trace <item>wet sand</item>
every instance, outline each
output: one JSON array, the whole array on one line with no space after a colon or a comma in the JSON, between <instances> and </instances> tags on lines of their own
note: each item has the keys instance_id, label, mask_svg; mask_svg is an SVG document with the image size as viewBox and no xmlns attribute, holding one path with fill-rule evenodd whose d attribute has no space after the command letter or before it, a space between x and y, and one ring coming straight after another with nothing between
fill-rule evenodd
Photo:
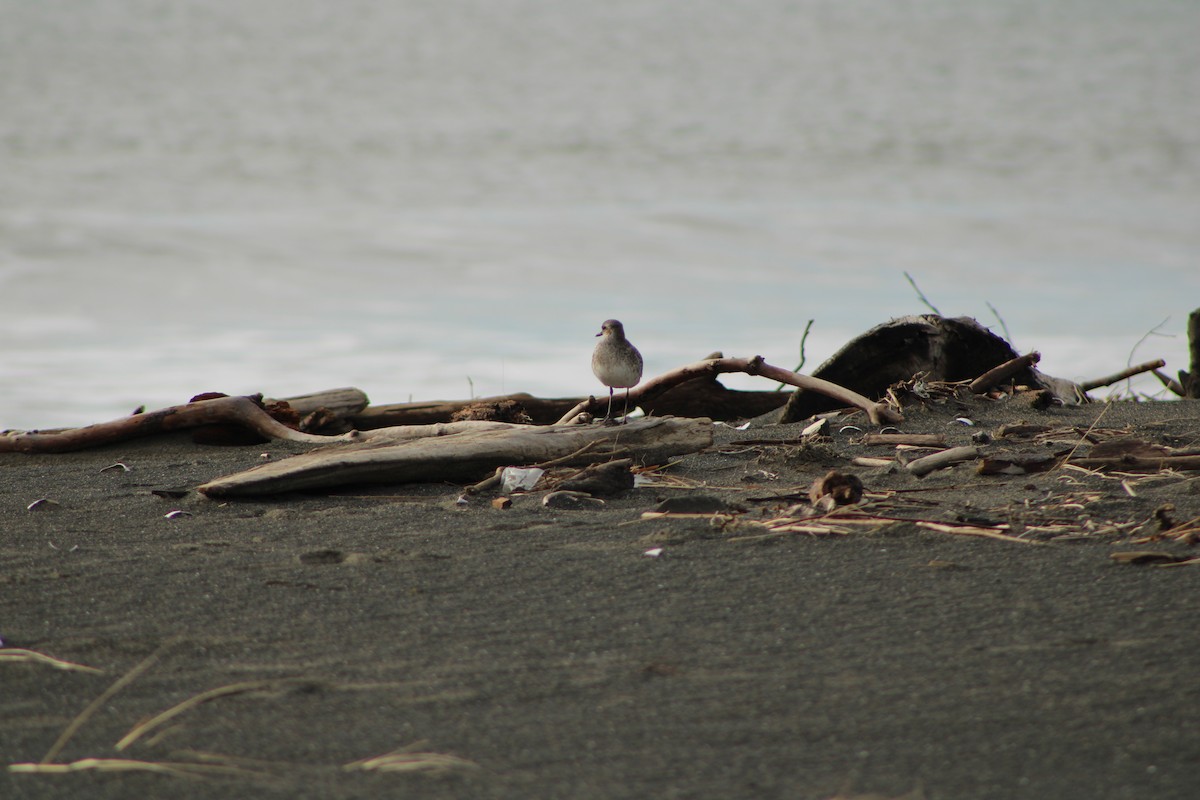
<instances>
[{"instance_id":1,"label":"wet sand","mask_svg":"<svg viewBox=\"0 0 1200 800\"><path fill-rule=\"evenodd\" d=\"M1200 628L1195 621L1200 565L1122 564L1112 554L1147 549L1183 559L1200 553L1157 523L1155 509L1179 524L1200 517L1200 474L1114 475L1059 468L1042 474L981 476L967 463L917 479L902 469L850 466L854 455L892 455L890 448L863 446L839 421L824 442L797 444L800 426L717 428L717 445L664 471L670 482L639 488L597 510L547 510L534 492L501 511L481 497L461 508L456 485L407 485L233 502L206 500L190 489L210 479L306 448L280 443L244 448L206 448L181 435L56 456L0 455L0 633L7 651L22 648L102 671L88 672L20 659L0 660L0 751L6 764L39 761L87 704L153 653L157 658L96 710L55 755L57 764L104 757L182 764L178 772L0 773L0 796L19 798L431 797L436 798L825 798L863 794L917 798L1188 798L1200 796ZM1200 401L1032 410L1012 402L908 411L904 431L944 433L952 446L1018 418L1064 430L1074 426L1179 447L1200 445ZM867 487L866 513L906 520L838 535L773 532L757 523L780 516L828 468L854 472ZM722 517L642 519L662 498L713 495L746 510ZM1008 522L1019 543L918 527L918 520L984 527ZM152 716L221 687L230 687L145 728L123 751L116 743ZM403 748L410 754L387 772L346 765ZM1053 450L1063 444L1001 441L986 449Z\"/></svg>"}]
</instances>

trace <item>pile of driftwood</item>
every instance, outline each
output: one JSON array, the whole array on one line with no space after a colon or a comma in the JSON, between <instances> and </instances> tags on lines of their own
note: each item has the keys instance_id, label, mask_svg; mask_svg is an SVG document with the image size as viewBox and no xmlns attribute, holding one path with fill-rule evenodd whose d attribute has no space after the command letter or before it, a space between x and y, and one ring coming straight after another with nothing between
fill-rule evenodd
<instances>
[{"instance_id":1,"label":"pile of driftwood","mask_svg":"<svg viewBox=\"0 0 1200 800\"><path fill-rule=\"evenodd\" d=\"M909 382L956 384L973 393L1027 391L1044 404L1086 402L1086 391L1143 372L1164 367L1159 360L1081 386L1040 374L1037 354L1016 355L1009 345L973 320L929 315L896 319L857 337L810 376L764 363L763 358L727 358L718 353L645 382L630 392L630 401L648 416L616 426L588 424L604 407L595 397L545 400L522 394L471 401L371 406L365 394L358 389L340 389L282 400L202 394L188 403L77 429L0 434L0 452L52 453L72 451L165 432L192 429L197 441L208 443L249 443L277 439L324 446L318 449L207 483L197 488L210 497L258 495L352 484L477 480L503 466L541 464L586 465L625 457L652 464L712 445L711 421L763 417L777 423L796 422L845 407L860 410L877 426L903 420L894 387ZM794 387L793 393L731 391L717 381L718 374L742 372ZM1193 373L1180 372L1179 391L1200 396L1200 310L1193 315Z\"/></svg>"}]
</instances>

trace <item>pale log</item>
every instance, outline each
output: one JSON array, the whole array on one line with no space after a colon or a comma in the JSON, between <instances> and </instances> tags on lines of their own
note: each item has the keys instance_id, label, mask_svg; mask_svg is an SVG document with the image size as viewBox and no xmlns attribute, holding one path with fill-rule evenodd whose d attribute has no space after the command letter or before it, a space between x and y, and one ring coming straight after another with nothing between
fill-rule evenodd
<instances>
[{"instance_id":1,"label":"pale log","mask_svg":"<svg viewBox=\"0 0 1200 800\"><path fill-rule=\"evenodd\" d=\"M595 463L618 451L644 463L661 463L672 457L700 450L712 444L712 420L658 417L636 420L620 426L533 426L491 422L464 422L427 427L424 437L410 427L389 428L359 433L355 442L320 449L217 479L197 488L209 497L254 496L368 483L473 482L501 467L541 463L575 453L594 441L594 446L578 456L578 463Z\"/></svg>"}]
</instances>

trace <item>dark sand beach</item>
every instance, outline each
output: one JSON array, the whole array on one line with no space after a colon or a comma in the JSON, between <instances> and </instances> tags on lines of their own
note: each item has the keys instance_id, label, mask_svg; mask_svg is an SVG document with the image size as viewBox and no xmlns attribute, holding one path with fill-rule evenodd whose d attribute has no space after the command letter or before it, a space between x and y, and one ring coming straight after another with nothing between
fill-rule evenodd
<instances>
[{"instance_id":1,"label":"dark sand beach","mask_svg":"<svg viewBox=\"0 0 1200 800\"><path fill-rule=\"evenodd\" d=\"M26 656L0 659L0 797L12 798L420 797L425 798L825 798L863 795L936 799L1189 798L1200 796L1200 628L1196 621L1200 565L1169 561L1200 556L1186 531L1200 515L1200 472L1115 474L1060 467L1038 474L984 476L969 462L918 479L902 468L852 466L854 456L892 456L893 448L854 443L870 427L861 416L835 422L824 439L800 443L800 426L717 427L715 446L662 471L659 485L642 486L596 510L548 510L535 491L500 511L484 496L458 506L461 487L440 484L387 486L243 501L206 500L192 489L213 478L309 448L285 443L236 448L201 446L180 434L65 455L0 454L0 635L9 654L23 649L96 670L65 669ZM1176 447L1200 446L1200 402L1116 403L1038 411L1015 402L978 401L973 406L907 410L903 431L944 433L951 446L1019 419L1051 427L1052 436L984 445L985 452L1071 449L1080 429ZM812 481L832 468L859 475L868 493L860 512L900 521L829 532L779 531L761 524L784 516ZM87 717L51 760L77 766L66 774L29 774L9 766L41 761L85 707L138 665L143 667ZM712 495L746 511L718 516L643 519L663 498ZM85 759L137 759L143 769L102 772ZM1121 563L1113 554L1159 552L1161 562ZM1002 527L1008 539L971 534ZM918 522L960 526L954 534ZM361 761L404 749L394 760Z\"/></svg>"}]
</instances>

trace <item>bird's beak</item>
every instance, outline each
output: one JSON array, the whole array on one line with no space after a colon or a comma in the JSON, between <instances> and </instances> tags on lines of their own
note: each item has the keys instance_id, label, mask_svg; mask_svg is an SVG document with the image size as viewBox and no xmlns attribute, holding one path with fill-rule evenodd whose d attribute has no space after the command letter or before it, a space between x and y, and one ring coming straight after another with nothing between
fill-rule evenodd
<instances>
[{"instance_id":1,"label":"bird's beak","mask_svg":"<svg viewBox=\"0 0 1200 800\"><path fill-rule=\"evenodd\" d=\"M594 335L597 337L603 336L603 332L604 333L602 329L601 331Z\"/></svg>"}]
</instances>

